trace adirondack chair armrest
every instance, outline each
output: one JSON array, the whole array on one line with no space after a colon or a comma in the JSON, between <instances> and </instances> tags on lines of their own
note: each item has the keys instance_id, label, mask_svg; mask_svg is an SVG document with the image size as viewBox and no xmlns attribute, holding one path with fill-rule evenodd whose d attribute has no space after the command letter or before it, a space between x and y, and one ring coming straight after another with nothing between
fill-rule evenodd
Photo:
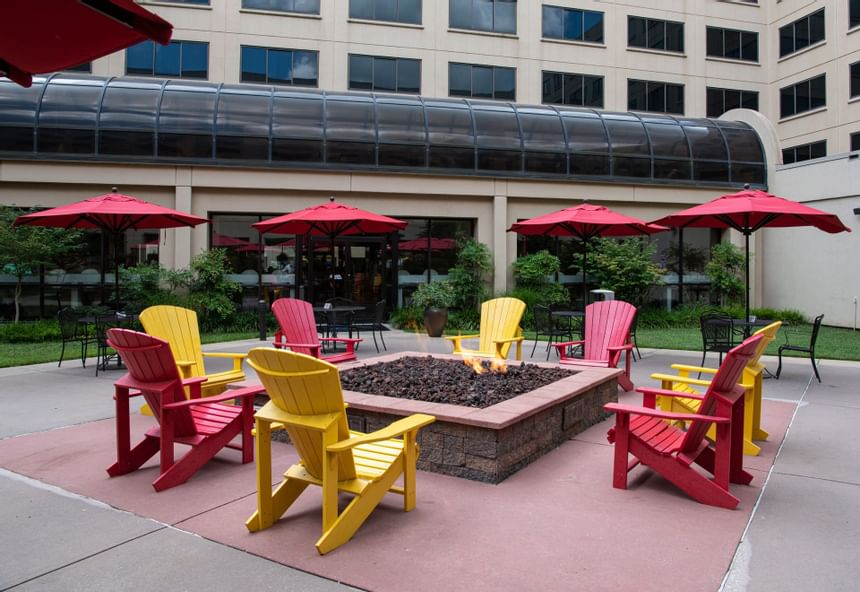
<instances>
[{"instance_id":1,"label":"adirondack chair armrest","mask_svg":"<svg viewBox=\"0 0 860 592\"><path fill-rule=\"evenodd\" d=\"M317 342L312 344L280 342L275 342L275 347L279 349L288 348L307 348L313 351L315 356L318 356L320 346Z\"/></svg>"},{"instance_id":2,"label":"adirondack chair armrest","mask_svg":"<svg viewBox=\"0 0 860 592\"><path fill-rule=\"evenodd\" d=\"M416 431L421 428L432 423L436 420L435 416L418 413L396 421L386 427L371 433L352 437L348 439L330 445L325 449L329 452L342 452L350 449L362 444L366 444L391 439L409 432Z\"/></svg>"},{"instance_id":3,"label":"adirondack chair armrest","mask_svg":"<svg viewBox=\"0 0 860 592\"><path fill-rule=\"evenodd\" d=\"M355 344L359 343L364 340L360 338L327 337L320 338L320 342L338 342L346 344L347 349L347 353L353 353L355 348Z\"/></svg>"},{"instance_id":4,"label":"adirondack chair armrest","mask_svg":"<svg viewBox=\"0 0 860 592\"><path fill-rule=\"evenodd\" d=\"M262 385L256 385L237 389L231 390L223 394L204 398L191 399L162 405L164 410L182 408L196 405L222 402L240 398L251 397L266 391Z\"/></svg>"},{"instance_id":5,"label":"adirondack chair armrest","mask_svg":"<svg viewBox=\"0 0 860 592\"><path fill-rule=\"evenodd\" d=\"M476 339L480 338L480 334L475 335L467 335L447 336L443 336L444 339L451 341L454 349L454 353L461 352L461 341L467 339Z\"/></svg>"},{"instance_id":6,"label":"adirondack chair armrest","mask_svg":"<svg viewBox=\"0 0 860 592\"><path fill-rule=\"evenodd\" d=\"M554 343L552 345L557 348L560 360L565 360L572 359L567 356L566 353L568 347L581 345L585 345L585 340L578 340L576 341L570 341L566 342Z\"/></svg>"},{"instance_id":7,"label":"adirondack chair armrest","mask_svg":"<svg viewBox=\"0 0 860 592\"><path fill-rule=\"evenodd\" d=\"M644 395L661 396L681 398L686 398L700 400L704 400L704 395L691 393L681 392L666 389L645 387L636 388L636 391L641 393Z\"/></svg>"},{"instance_id":8,"label":"adirondack chair armrest","mask_svg":"<svg viewBox=\"0 0 860 592\"><path fill-rule=\"evenodd\" d=\"M219 352L204 352L201 354L205 357L222 358L229 358L233 360L233 371L241 371L243 361L247 358L248 353Z\"/></svg>"},{"instance_id":9,"label":"adirondack chair armrest","mask_svg":"<svg viewBox=\"0 0 860 592\"><path fill-rule=\"evenodd\" d=\"M624 350L632 351L633 347L634 347L633 344L623 344L625 345L615 346L607 346L607 350L610 351L617 352L626 351Z\"/></svg>"},{"instance_id":10,"label":"adirondack chair armrest","mask_svg":"<svg viewBox=\"0 0 860 592\"><path fill-rule=\"evenodd\" d=\"M181 360L175 360L175 363L178 368L183 379L187 379L191 377L190 374L191 368L197 363L193 361Z\"/></svg>"},{"instance_id":11,"label":"adirondack chair armrest","mask_svg":"<svg viewBox=\"0 0 860 592\"><path fill-rule=\"evenodd\" d=\"M520 336L516 337L500 339L494 339L493 342L499 344L509 343L520 342L524 340L524 337Z\"/></svg>"},{"instance_id":12,"label":"adirondack chair armrest","mask_svg":"<svg viewBox=\"0 0 860 592\"><path fill-rule=\"evenodd\" d=\"M701 386L706 387L710 385L710 381L708 380L698 379L690 377L669 374L655 373L650 375L651 379L669 382L675 382L684 384Z\"/></svg>"},{"instance_id":13,"label":"adirondack chair armrest","mask_svg":"<svg viewBox=\"0 0 860 592\"><path fill-rule=\"evenodd\" d=\"M719 370L715 368L701 367L682 364L672 364L671 368L675 370L700 373L715 374Z\"/></svg>"},{"instance_id":14,"label":"adirondack chair armrest","mask_svg":"<svg viewBox=\"0 0 860 592\"><path fill-rule=\"evenodd\" d=\"M608 403L603 406L605 410L619 414L634 414L641 415L674 421L697 421L726 424L731 422L731 418L685 413L663 411L663 410L613 403Z\"/></svg>"}]
</instances>

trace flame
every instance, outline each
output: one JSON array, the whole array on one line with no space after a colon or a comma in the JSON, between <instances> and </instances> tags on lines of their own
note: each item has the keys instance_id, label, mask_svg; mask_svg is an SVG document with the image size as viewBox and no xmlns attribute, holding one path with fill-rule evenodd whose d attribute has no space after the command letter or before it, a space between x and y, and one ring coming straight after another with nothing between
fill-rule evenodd
<instances>
[{"instance_id":1,"label":"flame","mask_svg":"<svg viewBox=\"0 0 860 592\"><path fill-rule=\"evenodd\" d=\"M507 374L508 368L505 360L500 358L495 358L491 361L490 368L490 372L496 373Z\"/></svg>"},{"instance_id":2,"label":"flame","mask_svg":"<svg viewBox=\"0 0 860 592\"><path fill-rule=\"evenodd\" d=\"M464 364L469 367L477 374L482 374L488 370L483 366L480 360L466 354L463 358Z\"/></svg>"}]
</instances>

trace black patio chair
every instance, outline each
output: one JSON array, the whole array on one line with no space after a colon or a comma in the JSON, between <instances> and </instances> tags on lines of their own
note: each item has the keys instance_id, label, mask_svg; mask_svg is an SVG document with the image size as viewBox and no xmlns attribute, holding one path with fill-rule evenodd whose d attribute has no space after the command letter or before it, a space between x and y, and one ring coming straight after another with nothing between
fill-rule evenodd
<instances>
[{"instance_id":1,"label":"black patio chair","mask_svg":"<svg viewBox=\"0 0 860 592\"><path fill-rule=\"evenodd\" d=\"M384 324L386 304L386 300L380 300L375 305L373 309L355 315L353 319L353 327L357 334L357 337L361 338L361 331L371 331L374 343L377 353L379 353L379 346L377 340L377 333L379 333L379 338L385 351L387 351L387 347L384 341L383 332L387 330Z\"/></svg>"},{"instance_id":2,"label":"black patio chair","mask_svg":"<svg viewBox=\"0 0 860 592\"><path fill-rule=\"evenodd\" d=\"M354 326L353 328L354 312L348 311L342 311L330 310L326 312L326 318L328 326L328 332L330 337L334 337L340 334L347 333L349 337L353 336ZM352 300L341 297L335 297L326 300L324 304L330 304L333 309L340 307L355 307L356 303Z\"/></svg>"},{"instance_id":3,"label":"black patio chair","mask_svg":"<svg viewBox=\"0 0 860 592\"><path fill-rule=\"evenodd\" d=\"M569 325L565 328L558 325L555 318L553 318L551 309L547 306L543 305L534 305L532 309L532 315L534 319L536 335L535 336L535 341L531 355L533 356L536 349L537 343L542 335L548 337L548 341L546 346L547 360L549 359L550 350L552 342L573 341L572 332Z\"/></svg>"},{"instance_id":4,"label":"black patio chair","mask_svg":"<svg viewBox=\"0 0 860 592\"><path fill-rule=\"evenodd\" d=\"M97 343L95 334L89 329L89 325L80 319L79 313L70 308L63 308L58 311L58 319L60 330L62 343L60 359L58 365L60 367L64 358L64 354L67 343L78 343L81 349L81 356L82 366L85 367L88 345Z\"/></svg>"},{"instance_id":5,"label":"black patio chair","mask_svg":"<svg viewBox=\"0 0 860 592\"><path fill-rule=\"evenodd\" d=\"M733 345L733 326L731 317L723 313L714 311L703 314L700 318L700 326L703 342L703 354L702 361L700 365L704 367L706 356L708 352L717 352L719 355L719 363L722 364L723 355L732 349Z\"/></svg>"},{"instance_id":6,"label":"black patio chair","mask_svg":"<svg viewBox=\"0 0 860 592\"><path fill-rule=\"evenodd\" d=\"M629 333L630 337L629 341L635 348L631 350L632 356L634 361L637 361L637 354L638 356L638 360L642 359L641 353L639 350L638 345L636 340L636 336L638 321L638 314L639 310L637 309L636 313L634 316Z\"/></svg>"},{"instance_id":7,"label":"black patio chair","mask_svg":"<svg viewBox=\"0 0 860 592\"><path fill-rule=\"evenodd\" d=\"M821 380L815 358L815 347L824 315L820 314L814 319L809 339L808 345L795 345L790 343L790 336L793 332L787 327L784 330L785 343L779 346L778 351L778 368L774 377L779 380L782 366L782 356L784 351L791 351L809 354L810 358L816 378L820 384ZM795 341L803 334L797 330L794 334Z\"/></svg>"},{"instance_id":8,"label":"black patio chair","mask_svg":"<svg viewBox=\"0 0 860 592\"><path fill-rule=\"evenodd\" d=\"M117 328L134 329L134 316L121 313L111 313L97 316L95 319L95 338L97 346L96 373L97 377L100 370L107 371L111 361L116 361L116 369L122 368L122 361L118 354L108 345L107 334L108 329Z\"/></svg>"}]
</instances>

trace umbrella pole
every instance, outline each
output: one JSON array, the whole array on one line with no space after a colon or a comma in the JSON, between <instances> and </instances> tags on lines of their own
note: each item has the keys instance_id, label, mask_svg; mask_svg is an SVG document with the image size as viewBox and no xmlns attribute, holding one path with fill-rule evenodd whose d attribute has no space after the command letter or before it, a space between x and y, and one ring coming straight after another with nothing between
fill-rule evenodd
<instances>
[{"instance_id":1,"label":"umbrella pole","mask_svg":"<svg viewBox=\"0 0 860 592\"><path fill-rule=\"evenodd\" d=\"M749 229L745 229L744 233L745 239L745 291L745 321L748 323L750 319L750 274L749 270L750 264L750 254L749 249L750 233Z\"/></svg>"},{"instance_id":2,"label":"umbrella pole","mask_svg":"<svg viewBox=\"0 0 860 592\"><path fill-rule=\"evenodd\" d=\"M587 262L587 239L583 238L583 264L582 268L583 282L582 292L583 298L583 313L587 305Z\"/></svg>"},{"instance_id":3,"label":"umbrella pole","mask_svg":"<svg viewBox=\"0 0 860 592\"><path fill-rule=\"evenodd\" d=\"M114 252L115 274L115 309L118 313L120 306L120 291L119 270L120 262L119 243L120 233L115 231L114 236Z\"/></svg>"}]
</instances>

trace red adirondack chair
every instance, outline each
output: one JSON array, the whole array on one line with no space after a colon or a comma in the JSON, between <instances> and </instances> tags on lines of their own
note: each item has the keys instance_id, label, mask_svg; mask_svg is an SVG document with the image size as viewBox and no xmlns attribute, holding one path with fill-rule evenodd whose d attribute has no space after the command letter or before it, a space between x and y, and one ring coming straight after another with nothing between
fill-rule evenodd
<instances>
[{"instance_id":1,"label":"red adirondack chair","mask_svg":"<svg viewBox=\"0 0 860 592\"><path fill-rule=\"evenodd\" d=\"M557 343L551 344L558 349L561 364L565 364L617 368L623 351L625 355L625 373L618 378L619 385L626 391L632 391L634 386L630 377L630 364L633 345L629 340L631 326L636 314L636 307L624 301L615 300L595 302L585 308L585 336L584 340ZM579 345L583 346L583 358L573 358L567 355L569 347Z\"/></svg>"},{"instance_id":2,"label":"red adirondack chair","mask_svg":"<svg viewBox=\"0 0 860 592\"><path fill-rule=\"evenodd\" d=\"M616 426L608 431L608 441L615 444L613 483L614 488L627 489L627 472L641 463L652 468L700 503L734 509L740 500L729 492L729 483L750 484L753 475L743 470L744 414L744 387L738 384L741 373L754 355L762 335L754 335L730 351L714 377L705 394L694 396L702 401L697 414L670 412L655 409L656 397L690 397L689 393L653 388L638 388L644 397L643 407L611 403L605 405L604 409L616 413ZM705 436L711 424L716 424L716 444L711 446ZM686 432L669 422L690 422ZM711 474L712 478L693 468L695 462ZM633 454L635 459L628 463L628 453Z\"/></svg>"},{"instance_id":3,"label":"red adirondack chair","mask_svg":"<svg viewBox=\"0 0 860 592\"><path fill-rule=\"evenodd\" d=\"M253 461L253 439L251 433L254 420L253 397L264 390L260 385L201 399L201 386L206 377L182 379L176 366L168 342L143 333L124 329L108 329L108 344L119 353L128 369L128 374L115 383L117 451L117 461L106 470L111 477L133 472L160 450L160 476L152 483L155 490L160 491L183 483L224 447L242 450L242 464ZM131 449L130 441L129 398L142 394L159 424L147 431L143 440ZM174 442L192 447L178 462L174 462ZM231 444L232 439L241 434L241 446ZM242 406L224 403L239 398ZM184 387L189 387L191 398L186 400Z\"/></svg>"},{"instance_id":4,"label":"red adirondack chair","mask_svg":"<svg viewBox=\"0 0 860 592\"><path fill-rule=\"evenodd\" d=\"M334 363L356 360L355 344L363 340L356 338L330 337L318 338L316 324L311 303L303 300L288 298L281 298L274 301L272 305L272 311L280 327L275 334L274 347L278 349L288 348L292 351L308 355ZM345 352L326 355L321 354L322 343L344 343L347 348Z\"/></svg>"}]
</instances>

